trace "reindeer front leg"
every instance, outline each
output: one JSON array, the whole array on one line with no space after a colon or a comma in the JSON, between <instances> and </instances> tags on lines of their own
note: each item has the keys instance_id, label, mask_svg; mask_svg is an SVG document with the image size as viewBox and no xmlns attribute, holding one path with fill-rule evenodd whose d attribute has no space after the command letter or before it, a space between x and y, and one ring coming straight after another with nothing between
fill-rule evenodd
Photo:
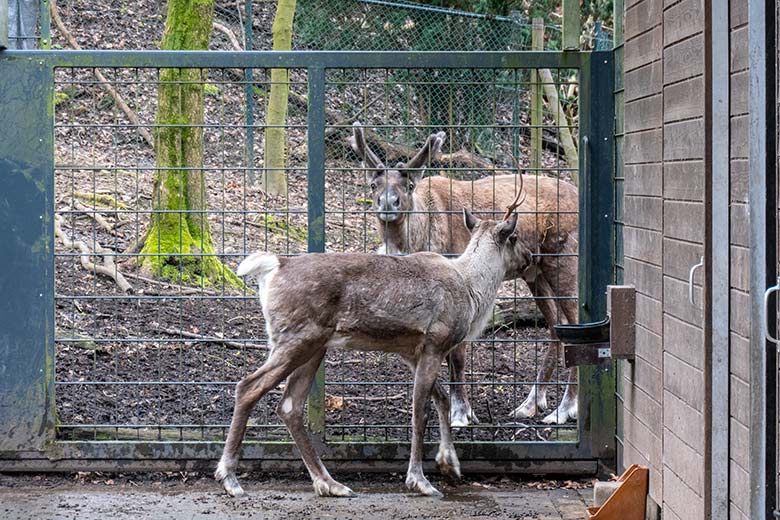
<instances>
[{"instance_id":1,"label":"reindeer front leg","mask_svg":"<svg viewBox=\"0 0 780 520\"><path fill-rule=\"evenodd\" d=\"M428 480L424 475L422 467L423 451L423 442L432 390L438 375L438 371L441 366L442 358L436 354L426 350L420 357L416 365L414 379L412 425L413 432L411 446L411 452L406 481L406 485L409 490L418 492L427 496L444 496Z\"/></svg>"},{"instance_id":2,"label":"reindeer front leg","mask_svg":"<svg viewBox=\"0 0 780 520\"><path fill-rule=\"evenodd\" d=\"M468 399L468 394L466 385L462 384L455 384L450 387L451 405L450 419L452 428L457 428L480 423L472 408ZM466 363L466 345L463 341L448 355L448 366L450 377L450 381L454 383L464 383L466 379L465 369Z\"/></svg>"}]
</instances>

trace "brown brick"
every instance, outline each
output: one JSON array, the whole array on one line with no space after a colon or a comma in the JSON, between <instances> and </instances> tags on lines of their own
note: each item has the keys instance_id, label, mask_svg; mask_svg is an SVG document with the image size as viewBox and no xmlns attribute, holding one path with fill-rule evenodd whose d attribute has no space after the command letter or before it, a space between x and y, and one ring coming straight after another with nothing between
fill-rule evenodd
<instances>
[{"instance_id":1,"label":"brown brick","mask_svg":"<svg viewBox=\"0 0 780 520\"><path fill-rule=\"evenodd\" d=\"M662 156L662 152L663 138L661 129L647 131L636 133L630 133L625 135L624 146L624 164L661 162Z\"/></svg>"},{"instance_id":2,"label":"brown brick","mask_svg":"<svg viewBox=\"0 0 780 520\"><path fill-rule=\"evenodd\" d=\"M744 247L749 247L750 238L749 237L749 230L748 207L746 204L731 204L730 223L730 242L732 245L736 245Z\"/></svg>"},{"instance_id":3,"label":"brown brick","mask_svg":"<svg viewBox=\"0 0 780 520\"><path fill-rule=\"evenodd\" d=\"M665 350L694 367L698 369L702 370L704 365L704 351L703 336L701 328L689 324L667 314L664 317L664 335L665 341L664 346Z\"/></svg>"},{"instance_id":4,"label":"brown brick","mask_svg":"<svg viewBox=\"0 0 780 520\"><path fill-rule=\"evenodd\" d=\"M624 188L624 195L662 196L662 169L661 164L657 163L647 164L634 165L626 164L624 168L625 181Z\"/></svg>"},{"instance_id":5,"label":"brown brick","mask_svg":"<svg viewBox=\"0 0 780 520\"><path fill-rule=\"evenodd\" d=\"M698 244L665 238L663 247L664 249L664 259L663 268L664 274L677 278L684 281L688 280L690 269L693 265L697 264L703 254L703 247ZM695 285L701 285L703 278L701 270L695 274Z\"/></svg>"},{"instance_id":6,"label":"brown brick","mask_svg":"<svg viewBox=\"0 0 780 520\"><path fill-rule=\"evenodd\" d=\"M750 310L750 303L749 294L732 289L730 292L730 316L731 330L744 337L750 337L750 332L751 319Z\"/></svg>"},{"instance_id":7,"label":"brown brick","mask_svg":"<svg viewBox=\"0 0 780 520\"><path fill-rule=\"evenodd\" d=\"M662 298L662 271L659 267L630 258L624 259L624 279L625 283L634 285L638 291L646 295L659 300Z\"/></svg>"},{"instance_id":8,"label":"brown brick","mask_svg":"<svg viewBox=\"0 0 780 520\"><path fill-rule=\"evenodd\" d=\"M749 90L749 76L747 71L732 74L730 80L730 115L736 115L747 114L749 111L749 104L748 100Z\"/></svg>"},{"instance_id":9,"label":"brown brick","mask_svg":"<svg viewBox=\"0 0 780 520\"><path fill-rule=\"evenodd\" d=\"M624 385L624 406L641 421L647 426L649 430L657 436L661 438L663 430L663 408L660 402L631 383ZM663 396L657 396L659 399Z\"/></svg>"},{"instance_id":10,"label":"brown brick","mask_svg":"<svg viewBox=\"0 0 780 520\"><path fill-rule=\"evenodd\" d=\"M730 153L732 158L747 158L749 155L749 115L743 115L730 118Z\"/></svg>"},{"instance_id":11,"label":"brown brick","mask_svg":"<svg viewBox=\"0 0 780 520\"><path fill-rule=\"evenodd\" d=\"M702 203L696 202L670 201L665 201L664 206L664 236L670 238L674 238L699 243L704 240L704 207Z\"/></svg>"},{"instance_id":12,"label":"brown brick","mask_svg":"<svg viewBox=\"0 0 780 520\"><path fill-rule=\"evenodd\" d=\"M629 71L643 66L653 61L660 60L662 53L662 33L660 25L649 31L635 36L626 34L626 42L624 48L624 70ZM629 35L633 38L629 40Z\"/></svg>"},{"instance_id":13,"label":"brown brick","mask_svg":"<svg viewBox=\"0 0 780 520\"><path fill-rule=\"evenodd\" d=\"M750 500L752 489L748 473L738 465L733 462L729 463L729 492L731 499L738 509L745 511L749 511L750 507Z\"/></svg>"},{"instance_id":14,"label":"brown brick","mask_svg":"<svg viewBox=\"0 0 780 520\"><path fill-rule=\"evenodd\" d=\"M649 330L659 335L663 333L662 312L662 306L660 301L652 299L640 293L636 293L636 318L637 322Z\"/></svg>"},{"instance_id":15,"label":"brown brick","mask_svg":"<svg viewBox=\"0 0 780 520\"><path fill-rule=\"evenodd\" d=\"M624 34L627 40L648 31L653 27L660 24L663 21L661 0L646 0L637 3L626 9L624 17Z\"/></svg>"},{"instance_id":16,"label":"brown brick","mask_svg":"<svg viewBox=\"0 0 780 520\"><path fill-rule=\"evenodd\" d=\"M703 31L703 8L701 0L682 0L681 2L671 7L665 11L663 16L664 24L664 45L667 46L673 43Z\"/></svg>"},{"instance_id":17,"label":"brown brick","mask_svg":"<svg viewBox=\"0 0 780 520\"><path fill-rule=\"evenodd\" d=\"M700 413L670 392L664 391L664 418L665 426L672 431L684 442L697 453L702 454L704 449L704 419Z\"/></svg>"},{"instance_id":18,"label":"brown brick","mask_svg":"<svg viewBox=\"0 0 780 520\"><path fill-rule=\"evenodd\" d=\"M662 93L662 74L663 70L661 61L657 61L630 71L626 71L624 75L625 89L625 102L651 95Z\"/></svg>"},{"instance_id":19,"label":"brown brick","mask_svg":"<svg viewBox=\"0 0 780 520\"><path fill-rule=\"evenodd\" d=\"M669 122L682 120L697 117L703 117L704 113L704 100L703 81L702 77L697 77L692 79L671 85L664 88L663 104L664 104L663 116L664 122Z\"/></svg>"},{"instance_id":20,"label":"brown brick","mask_svg":"<svg viewBox=\"0 0 780 520\"><path fill-rule=\"evenodd\" d=\"M626 225L659 231L661 230L662 224L663 208L662 199L655 197L624 196L624 221Z\"/></svg>"},{"instance_id":21,"label":"brown brick","mask_svg":"<svg viewBox=\"0 0 780 520\"><path fill-rule=\"evenodd\" d=\"M731 160L730 166L731 192L731 202L747 202L748 197L749 179L749 160Z\"/></svg>"},{"instance_id":22,"label":"brown brick","mask_svg":"<svg viewBox=\"0 0 780 520\"><path fill-rule=\"evenodd\" d=\"M624 246L625 256L633 258L657 265L661 265L662 257L661 244L662 246L661 233L627 226L624 229Z\"/></svg>"},{"instance_id":23,"label":"brown brick","mask_svg":"<svg viewBox=\"0 0 780 520\"><path fill-rule=\"evenodd\" d=\"M730 335L730 373L746 382L750 380L750 340L736 333L732 332Z\"/></svg>"},{"instance_id":24,"label":"brown brick","mask_svg":"<svg viewBox=\"0 0 780 520\"><path fill-rule=\"evenodd\" d=\"M695 119L682 122L664 124L663 146L664 144L663 157L665 161L697 159L703 159L704 155L704 123L703 119Z\"/></svg>"},{"instance_id":25,"label":"brown brick","mask_svg":"<svg viewBox=\"0 0 780 520\"><path fill-rule=\"evenodd\" d=\"M732 461L744 469L749 466L750 440L750 430L744 425L733 419L729 419L730 426L729 441L729 456Z\"/></svg>"},{"instance_id":26,"label":"brown brick","mask_svg":"<svg viewBox=\"0 0 780 520\"><path fill-rule=\"evenodd\" d=\"M677 82L682 80L703 74L703 37L700 35L680 42L664 49L663 55L664 63L664 69L663 76L665 85Z\"/></svg>"},{"instance_id":27,"label":"brown brick","mask_svg":"<svg viewBox=\"0 0 780 520\"><path fill-rule=\"evenodd\" d=\"M730 0L729 3L730 27L733 28L747 24L748 20L748 3L744 0Z\"/></svg>"},{"instance_id":28,"label":"brown brick","mask_svg":"<svg viewBox=\"0 0 780 520\"><path fill-rule=\"evenodd\" d=\"M695 326L701 326L702 320L702 311L701 307L702 297L702 293L701 288L697 287L694 293L696 303L692 306L689 300L688 283L666 276L664 278L664 294L663 311L674 316Z\"/></svg>"},{"instance_id":29,"label":"brown brick","mask_svg":"<svg viewBox=\"0 0 780 520\"><path fill-rule=\"evenodd\" d=\"M636 354L649 364L655 367L662 367L663 359L663 346L661 336L638 324L635 328L636 332Z\"/></svg>"},{"instance_id":30,"label":"brown brick","mask_svg":"<svg viewBox=\"0 0 780 520\"><path fill-rule=\"evenodd\" d=\"M668 467L664 467L664 493L663 516L666 520L669 511L673 512L680 518L686 520L705 519L703 499L698 495Z\"/></svg>"},{"instance_id":31,"label":"brown brick","mask_svg":"<svg viewBox=\"0 0 780 520\"><path fill-rule=\"evenodd\" d=\"M747 27L742 27L731 31L730 52L730 70L732 73L748 69L748 32Z\"/></svg>"},{"instance_id":32,"label":"brown brick","mask_svg":"<svg viewBox=\"0 0 780 520\"><path fill-rule=\"evenodd\" d=\"M666 352L664 356L663 379L664 388L683 400L684 401L698 411L703 413L704 409L704 377L702 371Z\"/></svg>"},{"instance_id":33,"label":"brown brick","mask_svg":"<svg viewBox=\"0 0 780 520\"><path fill-rule=\"evenodd\" d=\"M625 104L624 120L625 132L628 133L651 129L660 127L663 113L662 106L662 95L657 95L638 99Z\"/></svg>"},{"instance_id":34,"label":"brown brick","mask_svg":"<svg viewBox=\"0 0 780 520\"><path fill-rule=\"evenodd\" d=\"M668 162L664 163L663 171L664 181L664 198L669 199L696 201L703 201L705 175L703 161L684 161L682 162Z\"/></svg>"},{"instance_id":35,"label":"brown brick","mask_svg":"<svg viewBox=\"0 0 780 520\"><path fill-rule=\"evenodd\" d=\"M749 249L733 245L730 249L730 283L731 287L744 291L749 291L750 259Z\"/></svg>"},{"instance_id":36,"label":"brown brick","mask_svg":"<svg viewBox=\"0 0 780 520\"><path fill-rule=\"evenodd\" d=\"M730 392L729 407L731 416L741 424L746 426L750 425L750 389L748 384L734 376L730 376Z\"/></svg>"},{"instance_id":37,"label":"brown brick","mask_svg":"<svg viewBox=\"0 0 780 520\"><path fill-rule=\"evenodd\" d=\"M696 452L689 446L676 436L674 432L665 428L663 440L664 456L664 465L670 469L693 491L699 495L703 495L704 487L704 457Z\"/></svg>"}]
</instances>

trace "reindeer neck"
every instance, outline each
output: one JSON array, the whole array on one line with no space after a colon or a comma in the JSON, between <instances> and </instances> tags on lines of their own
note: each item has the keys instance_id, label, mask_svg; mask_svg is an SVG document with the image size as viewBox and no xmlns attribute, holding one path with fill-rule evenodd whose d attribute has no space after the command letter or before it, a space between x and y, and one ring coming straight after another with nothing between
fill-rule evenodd
<instances>
[{"instance_id":1,"label":"reindeer neck","mask_svg":"<svg viewBox=\"0 0 780 520\"><path fill-rule=\"evenodd\" d=\"M481 332L483 323L492 307L496 295L506 273L506 269L501 254L486 246L474 248L470 243L468 249L459 257L453 261L457 270L461 273L466 283L474 317L474 326L480 329L476 332ZM482 238L490 241L489 237Z\"/></svg>"}]
</instances>

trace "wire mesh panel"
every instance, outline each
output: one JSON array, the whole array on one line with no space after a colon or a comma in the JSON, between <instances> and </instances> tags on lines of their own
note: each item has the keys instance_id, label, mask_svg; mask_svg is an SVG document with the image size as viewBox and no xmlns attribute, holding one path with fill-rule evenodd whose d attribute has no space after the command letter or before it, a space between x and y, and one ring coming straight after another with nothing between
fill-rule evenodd
<instances>
[{"instance_id":1,"label":"wire mesh panel","mask_svg":"<svg viewBox=\"0 0 780 520\"><path fill-rule=\"evenodd\" d=\"M289 187L287 195L267 196L264 191L265 104L271 87L269 70L254 70L251 92L255 108L253 127L246 124L244 73L229 69L196 70L194 79L166 80L166 69L57 69L55 77L55 178L57 239L55 253L56 311L56 388L59 437L67 439L221 439L232 412L234 383L264 362L267 351L265 329L254 291L230 273L248 251L266 250L287 256L307 252L306 183L306 108L291 103L285 131L288 162L281 172ZM163 120L162 95L166 87L168 98L178 103L190 88L200 92L204 111L187 122ZM258 408L250 435L264 440L287 436L272 410L279 395L274 391ZM305 100L306 71L290 70L290 94ZM203 143L201 157L184 157L198 141ZM248 132L254 131L254 148L246 147ZM93 264L104 272L96 277Z\"/></svg>"}]
</instances>

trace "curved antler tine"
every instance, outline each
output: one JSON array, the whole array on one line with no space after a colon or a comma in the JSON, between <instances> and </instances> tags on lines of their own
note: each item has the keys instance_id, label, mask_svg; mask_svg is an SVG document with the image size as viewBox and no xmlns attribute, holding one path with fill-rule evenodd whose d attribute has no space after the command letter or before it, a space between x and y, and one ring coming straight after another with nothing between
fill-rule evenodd
<instances>
[{"instance_id":1,"label":"curved antler tine","mask_svg":"<svg viewBox=\"0 0 780 520\"><path fill-rule=\"evenodd\" d=\"M507 211L504 215L503 220L506 221L510 218L511 214L521 205L522 205L526 198L526 195L523 191L523 187L524 179L520 167L518 160L512 154L512 158L516 168L520 181L519 188L516 196L513 202L507 207Z\"/></svg>"}]
</instances>

